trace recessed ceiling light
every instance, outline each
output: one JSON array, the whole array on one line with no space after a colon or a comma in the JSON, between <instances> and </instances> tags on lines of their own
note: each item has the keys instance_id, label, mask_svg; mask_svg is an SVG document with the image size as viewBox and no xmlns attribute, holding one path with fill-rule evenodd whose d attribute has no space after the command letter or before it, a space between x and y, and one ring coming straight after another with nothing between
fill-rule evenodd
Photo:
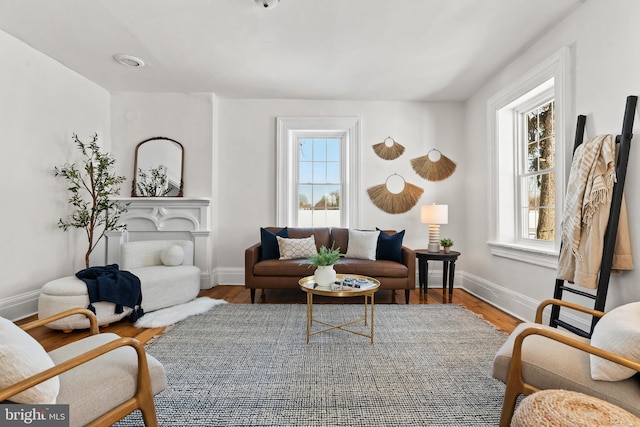
<instances>
[{"instance_id":1,"label":"recessed ceiling light","mask_svg":"<svg viewBox=\"0 0 640 427\"><path fill-rule=\"evenodd\" d=\"M134 56L125 54L117 54L113 56L114 60L123 65L133 67L143 67L145 64L143 60Z\"/></svg>"}]
</instances>

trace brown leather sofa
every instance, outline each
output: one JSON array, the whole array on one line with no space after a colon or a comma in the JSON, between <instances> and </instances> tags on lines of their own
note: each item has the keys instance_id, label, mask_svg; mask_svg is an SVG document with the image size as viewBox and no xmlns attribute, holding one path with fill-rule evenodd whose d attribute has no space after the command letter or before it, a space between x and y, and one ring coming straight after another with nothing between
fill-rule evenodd
<instances>
[{"instance_id":1,"label":"brown leather sofa","mask_svg":"<svg viewBox=\"0 0 640 427\"><path fill-rule=\"evenodd\" d=\"M291 259L287 260L273 259L262 260L262 244L258 242L245 250L245 287L251 290L251 302L254 303L256 289L297 289L299 279L313 274L313 267L301 264L305 259ZM401 289L405 291L405 301L409 304L409 291L415 288L415 268L416 260L415 253L412 249L402 246L401 251L402 262L381 259L371 260L348 258L341 258L341 263L333 266L338 274L355 274L373 277L380 281L381 285L380 289L393 290ZM348 228L330 228L326 227L310 228L294 228L288 227L288 238L304 238L313 235L318 249L322 246L340 248L341 253L347 253L349 234ZM276 233L282 229L279 227L264 227L272 233ZM392 230L384 230L389 236L396 233Z\"/></svg>"}]
</instances>

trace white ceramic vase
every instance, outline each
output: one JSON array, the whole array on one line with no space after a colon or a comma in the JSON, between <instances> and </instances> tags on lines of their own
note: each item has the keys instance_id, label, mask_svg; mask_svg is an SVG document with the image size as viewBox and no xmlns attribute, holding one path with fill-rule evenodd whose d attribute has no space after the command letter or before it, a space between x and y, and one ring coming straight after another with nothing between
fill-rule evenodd
<instances>
[{"instance_id":1,"label":"white ceramic vase","mask_svg":"<svg viewBox=\"0 0 640 427\"><path fill-rule=\"evenodd\" d=\"M333 265L329 266L318 266L315 271L314 275L315 281L319 287L328 287L335 282L336 278L336 272L333 267Z\"/></svg>"}]
</instances>

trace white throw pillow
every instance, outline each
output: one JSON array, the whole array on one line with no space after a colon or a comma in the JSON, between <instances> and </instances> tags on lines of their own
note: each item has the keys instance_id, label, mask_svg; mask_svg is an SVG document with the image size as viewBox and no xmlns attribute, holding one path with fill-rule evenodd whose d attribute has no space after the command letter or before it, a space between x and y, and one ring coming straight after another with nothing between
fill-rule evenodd
<instances>
[{"instance_id":1,"label":"white throw pillow","mask_svg":"<svg viewBox=\"0 0 640 427\"><path fill-rule=\"evenodd\" d=\"M640 302L635 302L618 307L605 314L598 322L595 327L591 339L590 344L640 363ZM590 357L591 375L594 380L613 381L619 381L632 377L637 371L599 357L592 355Z\"/></svg>"},{"instance_id":2,"label":"white throw pillow","mask_svg":"<svg viewBox=\"0 0 640 427\"><path fill-rule=\"evenodd\" d=\"M379 230L373 231L365 231L349 229L349 235L348 246L346 254L346 258L352 258L372 260L376 260L376 252L378 239L380 231Z\"/></svg>"},{"instance_id":3,"label":"white throw pillow","mask_svg":"<svg viewBox=\"0 0 640 427\"><path fill-rule=\"evenodd\" d=\"M279 260L306 258L317 254L317 249L315 241L315 237L312 235L306 238L285 238L278 236L276 236L279 248L280 256Z\"/></svg>"},{"instance_id":4,"label":"white throw pillow","mask_svg":"<svg viewBox=\"0 0 640 427\"><path fill-rule=\"evenodd\" d=\"M181 246L177 245L172 245L162 250L161 254L161 258L162 262L165 266L177 266L182 264L184 260L184 250Z\"/></svg>"},{"instance_id":5,"label":"white throw pillow","mask_svg":"<svg viewBox=\"0 0 640 427\"><path fill-rule=\"evenodd\" d=\"M0 388L6 388L24 379L54 366L54 362L39 343L29 334L7 319L0 317ZM12 402L28 404L55 404L59 391L60 385L59 378L56 376L10 398Z\"/></svg>"}]
</instances>

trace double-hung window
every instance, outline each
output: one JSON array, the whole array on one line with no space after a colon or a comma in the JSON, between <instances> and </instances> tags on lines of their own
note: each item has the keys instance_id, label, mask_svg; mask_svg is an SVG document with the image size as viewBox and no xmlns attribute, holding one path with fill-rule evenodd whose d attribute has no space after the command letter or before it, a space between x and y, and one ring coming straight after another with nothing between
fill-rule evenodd
<instances>
[{"instance_id":1,"label":"double-hung window","mask_svg":"<svg viewBox=\"0 0 640 427\"><path fill-rule=\"evenodd\" d=\"M569 48L563 49L527 73L523 77L494 96L487 102L488 120L488 136L492 162L491 173L490 234L488 238L491 252L496 255L553 268L557 267L557 254L560 244L560 232L565 183L564 163L567 139L566 122L569 112Z\"/></svg>"},{"instance_id":2,"label":"double-hung window","mask_svg":"<svg viewBox=\"0 0 640 427\"><path fill-rule=\"evenodd\" d=\"M297 196L298 212L297 225L301 227L333 226L337 227L341 226L341 198L342 192L341 159L343 158L342 149L344 145L344 137L339 136L302 136L298 137L299 155L297 166Z\"/></svg>"},{"instance_id":3,"label":"double-hung window","mask_svg":"<svg viewBox=\"0 0 640 427\"><path fill-rule=\"evenodd\" d=\"M359 119L351 117L279 117L277 121L277 225L297 227L356 227L359 222L359 142L360 136Z\"/></svg>"}]
</instances>

